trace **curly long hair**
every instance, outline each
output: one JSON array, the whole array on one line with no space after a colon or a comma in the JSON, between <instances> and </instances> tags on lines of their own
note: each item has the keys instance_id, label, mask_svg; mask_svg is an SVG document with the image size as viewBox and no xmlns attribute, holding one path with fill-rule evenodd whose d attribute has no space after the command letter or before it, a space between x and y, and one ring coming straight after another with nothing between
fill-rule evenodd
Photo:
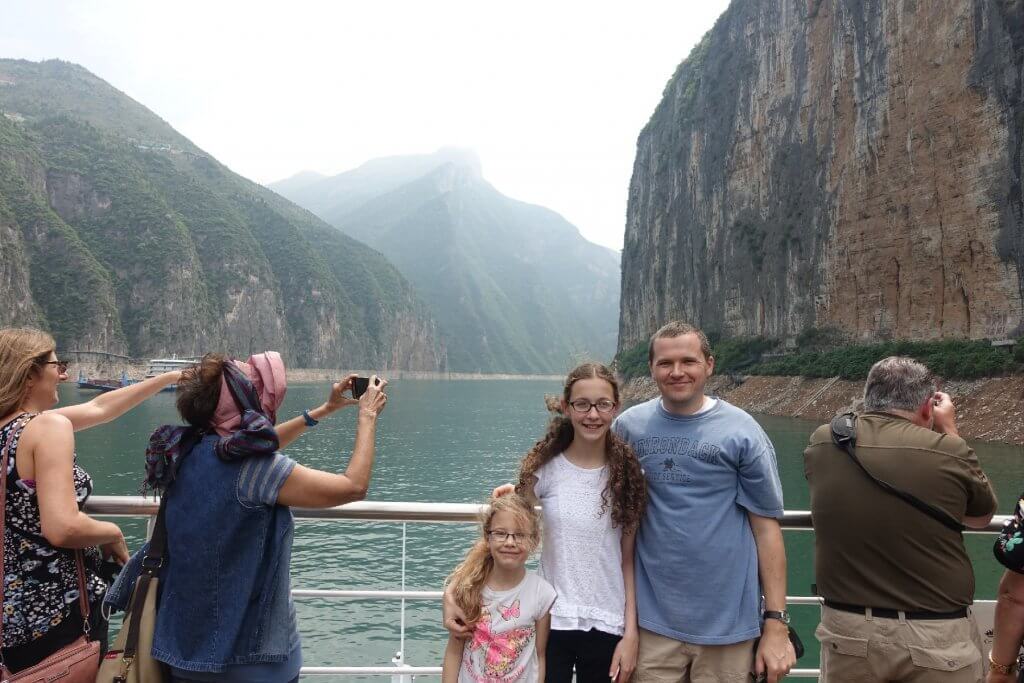
<instances>
[{"instance_id":1,"label":"curly long hair","mask_svg":"<svg viewBox=\"0 0 1024 683\"><path fill-rule=\"evenodd\" d=\"M646 505L646 481L637 458L631 447L610 430L605 437L605 453L608 470L607 484L602 493L602 515L610 506L613 525L620 527L627 533L634 532L638 527ZM567 449L575 437L574 429L570 418L562 412L562 403L553 397L548 397L548 409L557 413L550 422L545 436L537 441L521 462L517 492L523 494L535 480L535 473L553 458ZM605 381L612 387L615 404L619 404L619 386L611 370L601 363L585 363L572 370L566 378L562 398L566 404L571 400L572 387L580 380L597 378Z\"/></svg>"},{"instance_id":2,"label":"curly long hair","mask_svg":"<svg viewBox=\"0 0 1024 683\"><path fill-rule=\"evenodd\" d=\"M491 499L481 515L481 535L468 552L464 560L453 571L446 580L445 585L450 586L453 599L466 615L467 626L474 626L483 615L482 591L490 575L494 565L487 538L493 516L498 512L504 511L513 514L520 529L528 529L528 537L524 547L528 554L537 548L540 538L540 517L535 508L522 496L515 494L510 494L497 498Z\"/></svg>"}]
</instances>

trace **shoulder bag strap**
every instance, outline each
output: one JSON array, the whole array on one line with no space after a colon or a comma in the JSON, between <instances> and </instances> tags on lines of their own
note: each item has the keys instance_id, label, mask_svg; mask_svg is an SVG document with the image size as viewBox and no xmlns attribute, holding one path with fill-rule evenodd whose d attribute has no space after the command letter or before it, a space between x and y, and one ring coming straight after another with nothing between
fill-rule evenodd
<instances>
[{"instance_id":1,"label":"shoulder bag strap","mask_svg":"<svg viewBox=\"0 0 1024 683\"><path fill-rule=\"evenodd\" d=\"M131 663L137 653L142 618L148 592L154 588L153 581L158 578L166 555L166 526L165 517L167 501L166 491L161 500L148 550L142 561L142 568L129 609L130 614L126 616L127 630L122 658Z\"/></svg>"},{"instance_id":2,"label":"shoulder bag strap","mask_svg":"<svg viewBox=\"0 0 1024 683\"><path fill-rule=\"evenodd\" d=\"M877 485L887 492L903 500L925 514L952 530L962 534L966 527L945 511L926 502L921 500L915 496L894 486L887 482L876 477L864 466L855 453L856 437L855 427L857 418L851 413L835 416L831 423L831 432L833 443L844 451L862 472Z\"/></svg>"}]
</instances>

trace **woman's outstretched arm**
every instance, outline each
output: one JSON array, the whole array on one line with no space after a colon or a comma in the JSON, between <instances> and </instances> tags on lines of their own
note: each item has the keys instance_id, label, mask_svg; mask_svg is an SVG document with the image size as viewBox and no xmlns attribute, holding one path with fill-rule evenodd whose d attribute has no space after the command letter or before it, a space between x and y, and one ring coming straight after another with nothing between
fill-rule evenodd
<instances>
[{"instance_id":1,"label":"woman's outstretched arm","mask_svg":"<svg viewBox=\"0 0 1024 683\"><path fill-rule=\"evenodd\" d=\"M179 382L181 371L171 371L116 390L106 392L85 403L55 409L51 412L57 413L69 419L75 431L79 431L112 421L140 404L166 387Z\"/></svg>"},{"instance_id":2,"label":"woman's outstretched arm","mask_svg":"<svg viewBox=\"0 0 1024 683\"><path fill-rule=\"evenodd\" d=\"M308 411L310 416L315 420L319 421L336 411L350 405L358 405L358 400L343 396L344 392L349 391L352 387L357 374L350 374L338 383L334 383L328 398L326 402L320 406ZM279 441L279 449L283 449L310 428L306 424L304 416L300 415L276 426L275 428Z\"/></svg>"},{"instance_id":3,"label":"woman's outstretched arm","mask_svg":"<svg viewBox=\"0 0 1024 683\"><path fill-rule=\"evenodd\" d=\"M312 469L296 465L281 488L277 500L278 504L295 507L320 508L331 507L363 499L369 487L375 453L375 434L378 415L384 408L387 398L383 391L387 382L373 376L370 386L360 399L355 444L352 455L344 474L339 474Z\"/></svg>"}]
</instances>

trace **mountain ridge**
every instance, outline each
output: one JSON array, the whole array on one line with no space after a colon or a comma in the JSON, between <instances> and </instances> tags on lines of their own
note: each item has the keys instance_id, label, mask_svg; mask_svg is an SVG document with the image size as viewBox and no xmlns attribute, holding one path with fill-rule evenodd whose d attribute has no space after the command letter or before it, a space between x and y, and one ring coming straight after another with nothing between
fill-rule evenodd
<instances>
[{"instance_id":1,"label":"mountain ridge","mask_svg":"<svg viewBox=\"0 0 1024 683\"><path fill-rule=\"evenodd\" d=\"M451 370L506 372L562 372L581 359L610 359L614 351L618 290L618 253L584 239L578 229L554 211L506 196L484 179L479 161L461 150L443 148L434 154L373 160L357 168L298 189L270 183L341 230L382 251L417 288L428 303L444 335ZM574 281L584 277L594 280L581 287Z\"/></svg>"},{"instance_id":2,"label":"mountain ridge","mask_svg":"<svg viewBox=\"0 0 1024 683\"><path fill-rule=\"evenodd\" d=\"M193 355L217 348L241 354L272 348L281 351L292 365L444 370L444 349L437 339L434 323L408 283L379 253L343 234L278 195L230 171L144 107L79 66L57 61L0 60L0 205L0 233L22 238L11 242L11 272L0 271L0 285L9 286L8 298L28 300L20 310L0 307L0 324L34 324L53 330L61 346L85 346L144 357L168 354ZM47 248L67 254L66 263L47 258Z\"/></svg>"}]
</instances>

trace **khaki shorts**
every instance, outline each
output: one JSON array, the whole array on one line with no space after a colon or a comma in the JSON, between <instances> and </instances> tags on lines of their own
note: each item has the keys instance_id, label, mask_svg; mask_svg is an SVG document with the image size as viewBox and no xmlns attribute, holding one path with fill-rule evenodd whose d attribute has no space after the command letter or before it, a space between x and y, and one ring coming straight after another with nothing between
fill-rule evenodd
<instances>
[{"instance_id":1,"label":"khaki shorts","mask_svg":"<svg viewBox=\"0 0 1024 683\"><path fill-rule=\"evenodd\" d=\"M637 683L750 683L750 673L753 667L753 640L727 645L701 645L682 642L641 628L639 634L639 649L637 667L633 680Z\"/></svg>"},{"instance_id":2,"label":"khaki shorts","mask_svg":"<svg viewBox=\"0 0 1024 683\"><path fill-rule=\"evenodd\" d=\"M876 617L836 610L823 605L821 622L815 634L821 644L821 683L869 683L894 680L910 683L980 683L984 678L984 664L982 660L982 641L972 614L960 619L936 620L906 620Z\"/></svg>"}]
</instances>

